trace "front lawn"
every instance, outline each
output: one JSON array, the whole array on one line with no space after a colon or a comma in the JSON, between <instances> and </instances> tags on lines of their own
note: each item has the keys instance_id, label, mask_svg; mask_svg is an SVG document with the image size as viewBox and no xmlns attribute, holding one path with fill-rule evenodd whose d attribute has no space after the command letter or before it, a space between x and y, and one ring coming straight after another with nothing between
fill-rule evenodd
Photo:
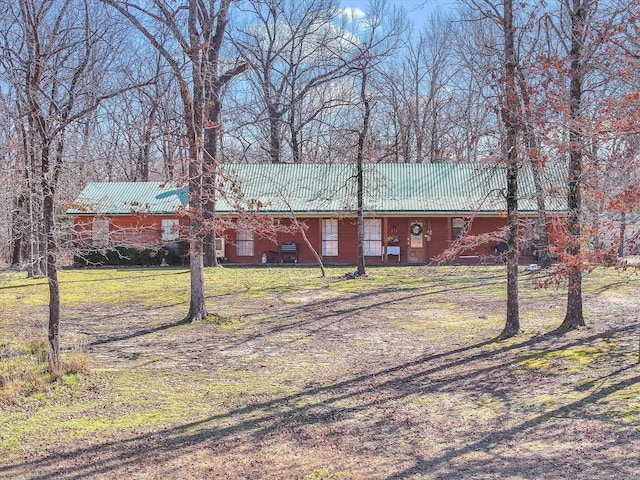
<instances>
[{"instance_id":1,"label":"front lawn","mask_svg":"<svg viewBox=\"0 0 640 480\"><path fill-rule=\"evenodd\" d=\"M187 325L180 320L188 310L188 272L183 269L90 269L61 271L62 309L62 346L67 356L85 356L84 372L68 373L52 383L43 380L42 345L46 337L47 283L15 273L0 273L0 478L23 479L67 478L294 479L398 479L636 478L640 477L640 367L638 363L640 278L636 270L597 269L585 278L586 329L562 334L553 332L564 316L565 291L535 288L537 275L521 275L521 335L505 341L496 339L505 322L505 267L369 267L367 278L345 279L346 268L329 268L325 280L314 267L207 268L206 290L210 321Z\"/></svg>"}]
</instances>

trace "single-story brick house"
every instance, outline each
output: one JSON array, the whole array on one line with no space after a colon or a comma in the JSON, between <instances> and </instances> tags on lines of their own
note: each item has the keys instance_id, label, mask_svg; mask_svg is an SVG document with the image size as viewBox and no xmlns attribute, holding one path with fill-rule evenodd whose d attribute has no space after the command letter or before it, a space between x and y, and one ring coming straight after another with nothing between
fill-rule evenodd
<instances>
[{"instance_id":1,"label":"single-story brick house","mask_svg":"<svg viewBox=\"0 0 640 480\"><path fill-rule=\"evenodd\" d=\"M460 234L475 235L497 231L506 225L504 192L507 178L503 167L457 163L431 164L365 164L364 169L364 241L365 259L369 264L382 263L418 264L429 262L447 249ZM216 201L216 216L237 219L239 202L256 214L275 219L282 225L290 225L293 218L306 225L306 236L326 264L354 264L357 256L356 187L354 164L227 164L219 177L221 189L228 192ZM171 245L185 239L188 223L188 186L157 182L97 182L87 184L67 212L73 219L77 239L80 244L101 247L124 244L137 247ZM299 232L280 232L270 238L248 228L245 224L218 233L218 256L230 264L248 264L280 262L312 263L316 260ZM533 225L537 213L530 175L522 175L519 204L520 216ZM491 241L460 253L458 261L489 261L495 253L496 241ZM551 217L562 214L563 200L549 196L545 205ZM532 228L523 227L524 238L534 235Z\"/></svg>"}]
</instances>

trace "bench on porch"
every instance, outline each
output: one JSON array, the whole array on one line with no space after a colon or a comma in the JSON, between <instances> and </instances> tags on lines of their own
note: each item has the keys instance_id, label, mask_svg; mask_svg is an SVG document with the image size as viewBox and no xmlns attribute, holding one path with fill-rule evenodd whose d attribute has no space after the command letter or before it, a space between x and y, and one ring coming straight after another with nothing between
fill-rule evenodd
<instances>
[{"instance_id":1,"label":"bench on porch","mask_svg":"<svg viewBox=\"0 0 640 480\"><path fill-rule=\"evenodd\" d=\"M282 242L279 247L279 253L280 257L279 259L280 263L290 262L294 263L298 263L298 244L295 242Z\"/></svg>"}]
</instances>

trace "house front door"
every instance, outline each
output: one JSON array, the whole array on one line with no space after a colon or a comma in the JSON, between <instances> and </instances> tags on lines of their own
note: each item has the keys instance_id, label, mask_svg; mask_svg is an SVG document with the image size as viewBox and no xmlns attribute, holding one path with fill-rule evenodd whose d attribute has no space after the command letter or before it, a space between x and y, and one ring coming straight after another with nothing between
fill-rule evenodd
<instances>
[{"instance_id":1,"label":"house front door","mask_svg":"<svg viewBox=\"0 0 640 480\"><path fill-rule=\"evenodd\" d=\"M408 263L426 263L426 257L424 235L424 226L422 221L414 221L416 220L410 222L409 227L409 242L407 258Z\"/></svg>"}]
</instances>

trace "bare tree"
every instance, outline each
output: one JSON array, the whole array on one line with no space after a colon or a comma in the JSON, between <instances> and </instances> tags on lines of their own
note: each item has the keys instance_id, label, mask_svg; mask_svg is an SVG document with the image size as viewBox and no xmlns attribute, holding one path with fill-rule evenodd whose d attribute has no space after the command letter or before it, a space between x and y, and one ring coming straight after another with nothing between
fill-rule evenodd
<instances>
[{"instance_id":1,"label":"bare tree","mask_svg":"<svg viewBox=\"0 0 640 480\"><path fill-rule=\"evenodd\" d=\"M507 206L508 237L507 239L508 249L506 253L507 269L507 308L506 321L502 336L511 336L520 332L519 317L518 278L519 236L518 195L518 181L520 162L518 151L518 144L521 127L516 79L518 61L516 55L514 36L515 32L513 16L513 0L503 0L502 27L504 34L504 100L500 107L502 120L505 127L504 147L503 154L505 158L507 174L506 202Z\"/></svg>"},{"instance_id":2,"label":"bare tree","mask_svg":"<svg viewBox=\"0 0 640 480\"><path fill-rule=\"evenodd\" d=\"M628 69L628 59L617 57L613 46L625 28L630 6L628 2L599 2L595 0L558 0L556 7L545 16L545 54L541 56L542 63L547 66L548 83L557 89L555 95L548 95L549 109L555 110L555 118L563 127L562 134L550 135L550 140L556 143L558 153L566 157L567 171L566 188L567 198L566 248L562 256L561 273L568 279L567 310L560 328L564 330L579 328L585 324L582 297L582 283L583 271L589 268L589 264L602 258L601 244L594 250L592 233L594 224L585 229L589 221L598 220L587 216L589 208L585 208L585 197L591 196L590 187L595 185L591 172L607 172L598 166L599 162L611 163L607 158L615 148L610 136L618 136L623 131L616 127L625 123L618 120L621 111L615 98L626 96L616 88L617 76ZM601 193L594 192L593 198L602 198Z\"/></svg>"},{"instance_id":3,"label":"bare tree","mask_svg":"<svg viewBox=\"0 0 640 480\"><path fill-rule=\"evenodd\" d=\"M95 110L101 102L122 92L119 88L104 90L105 76L110 69L117 49L116 30L104 20L103 12L99 5L90 0L20 0L10 5L6 5L1 18L4 23L0 40L0 64L8 85L15 92L16 128L19 139L27 201L18 198L17 205L25 215L28 232L23 232L23 239L28 241L31 273L46 275L49 287L49 361L51 370L58 370L60 366L59 346L60 298L57 269L58 242L55 218L55 204L65 159L66 139L73 125Z\"/></svg>"},{"instance_id":4,"label":"bare tree","mask_svg":"<svg viewBox=\"0 0 640 480\"><path fill-rule=\"evenodd\" d=\"M9 91L0 89L0 109L2 121L0 121L0 183L5 187L0 190L0 201L8 207L0 211L0 249L7 253L0 255L0 265L8 264L15 269L21 268L26 240L23 234L27 231L26 220L22 215L24 211L24 205L28 199L26 193L20 186L23 178L20 167L22 164L16 129L14 128L15 112L13 94Z\"/></svg>"},{"instance_id":5,"label":"bare tree","mask_svg":"<svg viewBox=\"0 0 640 480\"><path fill-rule=\"evenodd\" d=\"M409 39L401 51L400 60L391 64L387 74L389 80L385 89L391 122L386 121L390 126L387 136L387 147L390 151L389 160L396 162L437 162L453 154L447 141L447 131L451 126L448 116L449 98L448 86L456 70L453 64L454 54L452 39L452 23L450 19L434 15L414 39Z\"/></svg>"},{"instance_id":6,"label":"bare tree","mask_svg":"<svg viewBox=\"0 0 640 480\"><path fill-rule=\"evenodd\" d=\"M221 90L234 77L246 70L248 66L245 62L224 64L221 60L221 51L226 31L231 0L211 0L204 2L189 0L177 3L163 0L154 0L146 7L119 0L102 0L116 9L133 24L159 53L170 68L179 87L183 110L182 117L184 124L189 152L188 177L189 188L191 303L186 319L192 322L207 317L203 288L203 266L216 264L215 249L215 207L217 167L219 162L218 149L221 130ZM173 50L172 43L178 43L185 61Z\"/></svg>"},{"instance_id":7,"label":"bare tree","mask_svg":"<svg viewBox=\"0 0 640 480\"><path fill-rule=\"evenodd\" d=\"M147 77L150 83L105 102L85 124L86 132L82 133L82 150L75 155L83 160L76 165L80 177L112 181L180 180L187 177L187 167L184 137L185 128L177 85L169 68L156 50L149 46L142 45L136 51L140 58L155 59L147 63L140 63L137 77Z\"/></svg>"},{"instance_id":8,"label":"bare tree","mask_svg":"<svg viewBox=\"0 0 640 480\"><path fill-rule=\"evenodd\" d=\"M262 142L271 163L278 163L289 160L295 163L304 162L303 157L313 156L312 148L305 148L305 134L323 125L319 120L323 113L345 103L345 99L338 96L341 91L332 84L340 82L348 72L355 52L349 40L350 35L342 28L336 0L261 0L250 3L246 11L250 20L234 37L233 41L240 53L253 67L247 78L253 86L252 92L254 96L252 118L247 120L259 128L266 141Z\"/></svg>"},{"instance_id":9,"label":"bare tree","mask_svg":"<svg viewBox=\"0 0 640 480\"><path fill-rule=\"evenodd\" d=\"M401 33L406 25L401 12L388 10L385 1L372 1L369 6L369 10L365 19L351 18L354 36L352 48L356 50L356 59L351 64L354 91L351 98L360 118L360 126L352 131L355 137L355 174L357 205L357 233L358 249L356 275L361 276L366 274L364 242L365 238L364 219L364 164L372 159L368 158L372 153L370 138L370 130L373 108L376 98L380 96L380 89L375 86L376 82L383 74L384 62L390 58L400 45Z\"/></svg>"},{"instance_id":10,"label":"bare tree","mask_svg":"<svg viewBox=\"0 0 640 480\"><path fill-rule=\"evenodd\" d=\"M501 40L495 38L492 47L500 56L499 67L492 72L494 76L493 88L496 92L496 110L504 128L501 137L501 151L500 158L506 168L506 188L505 192L507 221L507 249L506 253L507 275L507 308L505 325L501 336L513 336L520 331L519 312L518 281L519 235L518 190L519 170L521 166L520 150L521 151L520 137L522 133L522 118L517 86L517 75L519 64L516 48L515 36L518 29L514 19L514 6L512 0L504 0L498 4L483 0L470 0L466 2L474 9L474 15L478 15L484 24L491 21L497 24L502 36Z\"/></svg>"},{"instance_id":11,"label":"bare tree","mask_svg":"<svg viewBox=\"0 0 640 480\"><path fill-rule=\"evenodd\" d=\"M202 190L204 202L203 211L206 228L203 247L204 253L203 261L205 266L212 266L217 265L215 242L216 234L215 227L215 220L216 178L218 174L218 167L222 159L219 153L219 147L222 131L222 90L231 80L247 70L250 65L243 61L231 61L223 62L220 57L228 21L229 1L222 1L215 17L215 21L206 52L207 74L204 79L204 95L205 103L203 175Z\"/></svg>"},{"instance_id":12,"label":"bare tree","mask_svg":"<svg viewBox=\"0 0 640 480\"><path fill-rule=\"evenodd\" d=\"M450 134L453 152L452 156L456 161L471 162L480 162L498 156L500 151L500 126L496 108L498 97L496 79L501 78L498 70L503 61L499 47L499 39L502 35L499 22L488 20L493 14L481 15L482 10L474 7L460 12L460 17L454 23L453 43L455 47L456 75L451 78L446 87L451 105L449 106Z\"/></svg>"},{"instance_id":13,"label":"bare tree","mask_svg":"<svg viewBox=\"0 0 640 480\"><path fill-rule=\"evenodd\" d=\"M190 216L189 233L190 268L190 308L185 320L194 321L205 319L207 315L204 293L204 238L206 234L204 219L203 177L204 171L203 147L206 109L206 89L209 72L209 49L214 47L213 40L216 21L225 22L231 0L200 2L193 0L187 0L178 3L160 0L154 0L145 6L117 0L101 0L120 12L142 34L167 62L178 84L183 110L182 116L185 126L185 134L189 152L188 180L189 190L189 212ZM184 58L180 57L172 47L177 44Z\"/></svg>"},{"instance_id":14,"label":"bare tree","mask_svg":"<svg viewBox=\"0 0 640 480\"><path fill-rule=\"evenodd\" d=\"M581 192L582 170L584 151L584 137L579 120L582 114L583 107L582 102L584 79L586 73L584 61L584 44L588 17L595 5L592 0L573 0L565 2L570 24L570 48L568 61L570 65L569 108L569 154L568 193L567 197L568 207L567 224L569 239L566 249L568 255L578 258L581 249L582 221L582 209ZM568 278L567 310L561 328L572 329L585 325L583 313L582 290L582 270L578 264L570 265L570 271Z\"/></svg>"}]
</instances>

